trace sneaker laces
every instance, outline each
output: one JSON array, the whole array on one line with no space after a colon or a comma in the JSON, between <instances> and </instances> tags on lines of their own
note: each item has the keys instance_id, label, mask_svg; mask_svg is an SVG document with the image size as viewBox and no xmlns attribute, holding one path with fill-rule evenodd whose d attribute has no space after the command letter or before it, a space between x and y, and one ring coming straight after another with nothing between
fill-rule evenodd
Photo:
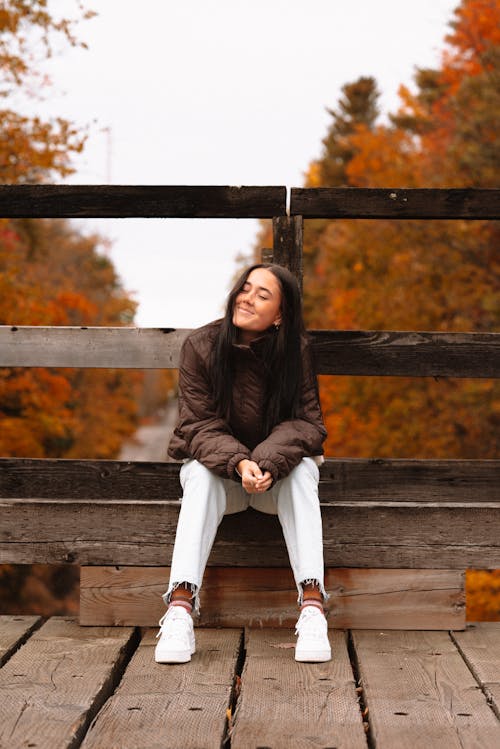
<instances>
[{"instance_id":1,"label":"sneaker laces","mask_svg":"<svg viewBox=\"0 0 500 749\"><path fill-rule=\"evenodd\" d=\"M315 606L306 606L302 611L296 625L295 635L298 635L301 630L305 630L308 638L309 637L316 639L323 639L325 635L325 626L326 620L323 613Z\"/></svg>"},{"instance_id":2,"label":"sneaker laces","mask_svg":"<svg viewBox=\"0 0 500 749\"><path fill-rule=\"evenodd\" d=\"M186 633L186 623L188 623L185 616L189 617L189 613L185 615L174 609L179 607L174 607L168 610L161 618L159 622L160 629L155 638L159 637L163 634L167 634L175 638L183 637Z\"/></svg>"}]
</instances>

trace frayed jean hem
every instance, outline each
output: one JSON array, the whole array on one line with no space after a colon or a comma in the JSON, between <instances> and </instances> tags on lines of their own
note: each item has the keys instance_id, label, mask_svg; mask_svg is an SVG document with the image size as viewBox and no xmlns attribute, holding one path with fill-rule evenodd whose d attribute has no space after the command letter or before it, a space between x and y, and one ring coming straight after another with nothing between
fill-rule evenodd
<instances>
[{"instance_id":1,"label":"frayed jean hem","mask_svg":"<svg viewBox=\"0 0 500 749\"><path fill-rule=\"evenodd\" d=\"M298 605L302 607L303 601L303 597L304 591L303 586L307 585L312 584L318 587L323 599L324 604L329 600L330 596L326 591L322 582L316 578L308 578L303 580L297 585L298 593L299 593L297 601Z\"/></svg>"},{"instance_id":2,"label":"frayed jean hem","mask_svg":"<svg viewBox=\"0 0 500 749\"><path fill-rule=\"evenodd\" d=\"M181 586L188 588L192 595L193 614L199 617L200 611L199 590L199 586L185 581L175 582L170 584L166 593L162 597L167 608L171 601L172 593Z\"/></svg>"}]
</instances>

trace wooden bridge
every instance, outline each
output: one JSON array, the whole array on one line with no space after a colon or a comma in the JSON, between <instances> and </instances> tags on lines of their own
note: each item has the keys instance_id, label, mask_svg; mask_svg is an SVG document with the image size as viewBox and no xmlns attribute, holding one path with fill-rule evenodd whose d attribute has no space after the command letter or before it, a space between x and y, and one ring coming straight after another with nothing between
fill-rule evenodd
<instances>
[{"instance_id":1,"label":"wooden bridge","mask_svg":"<svg viewBox=\"0 0 500 749\"><path fill-rule=\"evenodd\" d=\"M153 664L154 627L161 614L178 512L179 485L177 464L79 460L40 460L4 458L0 460L0 563L71 563L81 566L80 620L7 616L0 618L0 747L370 747L500 747L500 624L465 626L464 569L500 567L500 460L327 460L321 471L320 490L324 529L326 584L332 594L329 616L334 657L329 664L297 664L293 659L294 587L277 519L250 511L223 519L203 586L201 627L197 629L197 652L188 666L164 667ZM0 215L7 217L256 217L273 219L273 258L301 277L303 221L309 218L499 219L499 190L293 189L287 213L285 187L98 187L37 185L0 187ZM492 377L500 376L500 334L375 331L312 331L319 372L330 375ZM120 328L57 328L0 326L0 366L176 368L185 330Z\"/></svg>"}]
</instances>

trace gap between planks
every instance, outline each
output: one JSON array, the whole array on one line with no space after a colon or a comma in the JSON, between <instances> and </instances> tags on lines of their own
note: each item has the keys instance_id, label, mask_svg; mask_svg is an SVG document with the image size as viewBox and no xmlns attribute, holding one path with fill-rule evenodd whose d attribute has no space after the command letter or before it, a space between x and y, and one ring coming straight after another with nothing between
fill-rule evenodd
<instances>
[{"instance_id":1,"label":"gap between planks","mask_svg":"<svg viewBox=\"0 0 500 749\"><path fill-rule=\"evenodd\" d=\"M1 668L27 640L32 635L34 631L40 628L44 622L43 618L39 616L21 615L0 615L0 666Z\"/></svg>"},{"instance_id":2,"label":"gap between planks","mask_svg":"<svg viewBox=\"0 0 500 749\"><path fill-rule=\"evenodd\" d=\"M469 625L465 632L450 632L450 636L472 674L480 686L486 698L487 702L496 716L500 721L500 623L484 622Z\"/></svg>"},{"instance_id":3,"label":"gap between planks","mask_svg":"<svg viewBox=\"0 0 500 749\"><path fill-rule=\"evenodd\" d=\"M161 747L179 746L177 713L182 703L190 719L186 746L207 746L199 736L206 736L202 703L198 705L189 681L216 705L217 740L209 745L243 749L252 735L261 746L273 737L272 747L309 747L311 736L325 739L329 747L335 734L339 747L355 746L442 747L444 733L448 732L447 747L497 745L489 743L500 738L498 715L500 688L500 623L469 626L465 632L385 632L353 631L349 650L342 631L333 632L333 660L327 664L297 664L293 658L294 634L277 630L246 630L246 652L241 641L241 631L196 629L199 651L191 663L178 667L154 666L153 655L155 629L145 632L138 646L129 647L129 659L123 662L108 675L106 690L94 688L93 701L76 732L74 718L64 726L70 739L60 746L77 747L85 736L82 749L109 746L108 740L116 739L115 726L129 726L120 747L146 746L138 739L145 719L136 701L149 697L149 708L164 727L165 712L152 707L155 701L154 679L170 683L173 700L170 719L170 739L162 737ZM32 658L24 659L36 672L25 685L34 692L43 685L41 663L42 644L52 639L59 643L48 659L57 659L59 651L81 645L79 652L92 645L102 653L101 638L114 632L107 628L78 628L72 620L55 617L34 632L38 617L0 617L0 624L9 625L16 618L18 630L8 646L12 654L0 674L6 674L11 663L18 669L32 641ZM225 679L210 677L210 652L220 652L217 637L226 643ZM264 719L269 699L279 710L279 727ZM40 742L47 713L35 717L38 747L52 744ZM2 696L3 709L16 682L10 674L8 690ZM65 666L60 662L58 675L50 678L51 696ZM120 706L128 721L113 717L113 705ZM234 689L243 666L240 695ZM24 639L27 643L14 652L12 646ZM160 683L159 695L165 704L165 688ZM360 686L363 690L360 709L358 699ZM64 692L64 708L70 702ZM107 723L112 733L102 732ZM319 709L318 721L311 720ZM130 730L135 720L136 735ZM38 702L46 712L48 705ZM223 709L230 711L226 720Z\"/></svg>"},{"instance_id":4,"label":"gap between planks","mask_svg":"<svg viewBox=\"0 0 500 749\"><path fill-rule=\"evenodd\" d=\"M500 622L491 627L485 638L482 628L469 627L466 632L454 633L431 631L352 631L351 655L359 685L362 689L362 703L365 710L368 731L367 736L370 747L397 747L403 749L456 749L500 746L500 724L497 711L491 703L498 697L500 662Z\"/></svg>"},{"instance_id":5,"label":"gap between planks","mask_svg":"<svg viewBox=\"0 0 500 749\"><path fill-rule=\"evenodd\" d=\"M36 630L27 622L25 632L17 642L25 641L18 649L10 648L11 655L0 670L0 747L15 748L35 745L39 749L75 749L79 747L92 720L115 689L137 645L139 631L129 628L120 630L100 627L84 630L71 617L52 617ZM0 628L7 631L11 623L0 617Z\"/></svg>"}]
</instances>

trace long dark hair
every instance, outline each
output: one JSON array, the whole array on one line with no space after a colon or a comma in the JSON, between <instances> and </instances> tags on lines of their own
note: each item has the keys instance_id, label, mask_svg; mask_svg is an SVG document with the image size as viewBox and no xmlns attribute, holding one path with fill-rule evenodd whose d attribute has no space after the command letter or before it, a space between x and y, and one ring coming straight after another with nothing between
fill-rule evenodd
<instances>
[{"instance_id":1,"label":"long dark hair","mask_svg":"<svg viewBox=\"0 0 500 749\"><path fill-rule=\"evenodd\" d=\"M297 280L289 270L280 265L263 263L253 265L244 271L234 285L228 296L225 314L212 354L211 369L214 397L218 414L229 420L230 416L233 376L233 345L238 341L238 329L232 322L235 301L252 271L259 268L263 268L271 272L278 281L281 293L281 323L278 329L271 327L267 336L263 339L262 362L267 372L264 415L264 428L267 434L277 424L284 420L297 416L299 404L302 373L301 339L305 334L300 291Z\"/></svg>"}]
</instances>

